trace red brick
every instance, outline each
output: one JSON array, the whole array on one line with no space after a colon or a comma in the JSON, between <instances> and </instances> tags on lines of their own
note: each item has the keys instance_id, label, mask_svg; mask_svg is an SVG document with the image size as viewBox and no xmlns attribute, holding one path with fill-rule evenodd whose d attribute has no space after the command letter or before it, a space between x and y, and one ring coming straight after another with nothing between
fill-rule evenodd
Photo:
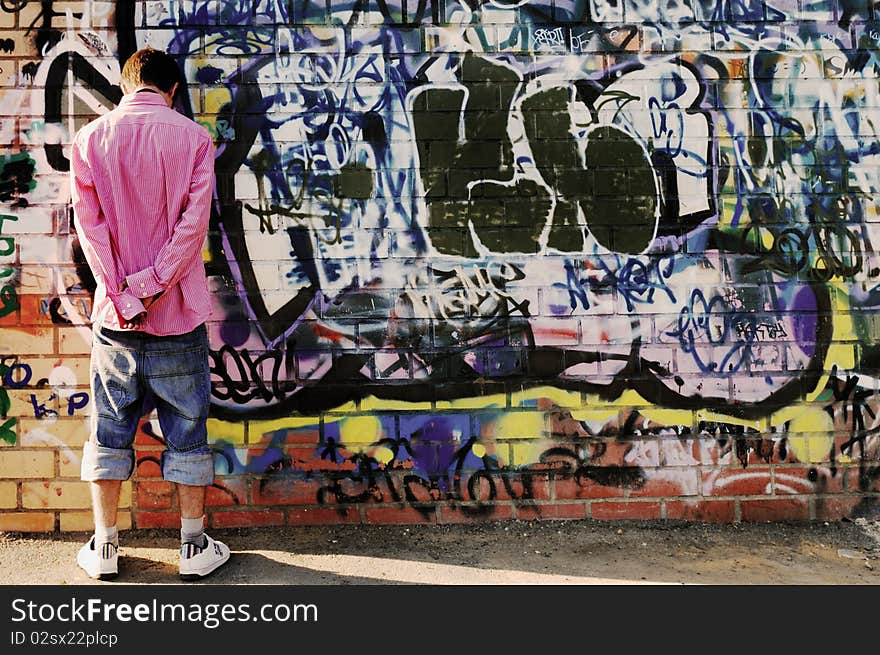
<instances>
[{"instance_id":1,"label":"red brick","mask_svg":"<svg viewBox=\"0 0 880 655\"><path fill-rule=\"evenodd\" d=\"M290 429L285 436L285 444L312 444L317 446L320 442L320 437L318 429Z\"/></svg>"},{"instance_id":2,"label":"red brick","mask_svg":"<svg viewBox=\"0 0 880 655\"><path fill-rule=\"evenodd\" d=\"M856 463L837 465L833 474L830 468L823 466L818 466L801 469L776 468L774 473L777 477L781 473L789 475L802 475L806 485L810 485L808 493L825 494L850 493L858 493L862 491L859 487L860 466Z\"/></svg>"},{"instance_id":3,"label":"red brick","mask_svg":"<svg viewBox=\"0 0 880 655\"><path fill-rule=\"evenodd\" d=\"M627 496L634 498L657 498L691 496L696 495L698 491L697 480L697 469L661 469L666 473L673 473L677 477L684 479L685 485L681 480L663 479L649 479L640 487L629 487Z\"/></svg>"},{"instance_id":4,"label":"red brick","mask_svg":"<svg viewBox=\"0 0 880 655\"><path fill-rule=\"evenodd\" d=\"M374 481L375 487L369 487L366 479L360 481L344 478L338 481L338 485L318 485L328 487L321 496L320 502L316 497L308 503L313 504L318 502L327 503L337 503L336 495L333 490L337 487L341 493L341 503L353 502L363 496L363 500L356 501L364 504L394 502L392 492L383 476L377 476ZM398 493L403 499L403 490L399 488Z\"/></svg>"},{"instance_id":5,"label":"red brick","mask_svg":"<svg viewBox=\"0 0 880 655\"><path fill-rule=\"evenodd\" d=\"M300 472L304 472L317 469L324 470L331 468L332 464L326 459L322 459L318 453L319 446L317 443L305 446L287 446L285 450L290 462L290 468L295 471Z\"/></svg>"},{"instance_id":6,"label":"red brick","mask_svg":"<svg viewBox=\"0 0 880 655\"><path fill-rule=\"evenodd\" d=\"M524 505L515 505L516 518L524 520L555 519L585 519L587 515L586 510L586 502L582 503L563 503Z\"/></svg>"},{"instance_id":7,"label":"red brick","mask_svg":"<svg viewBox=\"0 0 880 655\"><path fill-rule=\"evenodd\" d=\"M509 504L469 504L454 506L444 504L439 506L440 514L440 523L446 524L477 523L489 521L513 519L513 507Z\"/></svg>"},{"instance_id":8,"label":"red brick","mask_svg":"<svg viewBox=\"0 0 880 655\"><path fill-rule=\"evenodd\" d=\"M735 521L735 500L693 500L675 501L671 500L666 502L666 519L682 519L690 521L713 523L729 523Z\"/></svg>"},{"instance_id":9,"label":"red brick","mask_svg":"<svg viewBox=\"0 0 880 655\"><path fill-rule=\"evenodd\" d=\"M285 525L285 516L283 511L277 510L243 510L217 511L211 512L209 519L211 526L219 528L238 527L269 526Z\"/></svg>"},{"instance_id":10,"label":"red brick","mask_svg":"<svg viewBox=\"0 0 880 655\"><path fill-rule=\"evenodd\" d=\"M471 482L467 476L463 476L459 487L464 500L472 501L476 503L490 503L497 500L511 500L505 491L504 486L500 478L493 477L491 483L486 478L480 477ZM450 482L450 487L454 486L454 482ZM469 484L473 491L468 491ZM495 492L491 491L494 485Z\"/></svg>"},{"instance_id":11,"label":"red brick","mask_svg":"<svg viewBox=\"0 0 880 655\"><path fill-rule=\"evenodd\" d=\"M585 479L581 485L573 478L564 478L556 477L553 482L554 490L554 496L555 500L576 499L611 498L624 496L626 491L624 487L618 486L608 486L599 484L591 480Z\"/></svg>"},{"instance_id":12,"label":"red brick","mask_svg":"<svg viewBox=\"0 0 880 655\"><path fill-rule=\"evenodd\" d=\"M298 508L289 510L288 515L288 525L327 525L359 522L359 513L355 507L349 507L337 506L333 508Z\"/></svg>"},{"instance_id":13,"label":"red brick","mask_svg":"<svg viewBox=\"0 0 880 655\"><path fill-rule=\"evenodd\" d=\"M233 478L216 478L214 484L206 489L206 498L205 503L207 507L216 507L242 505L248 505L247 484L247 479L235 477Z\"/></svg>"},{"instance_id":14,"label":"red brick","mask_svg":"<svg viewBox=\"0 0 880 655\"><path fill-rule=\"evenodd\" d=\"M14 329L22 325L18 311L13 311L0 318L0 328L10 328ZM6 282L6 280L0 280L0 282ZM5 285L0 284L0 288Z\"/></svg>"},{"instance_id":15,"label":"red brick","mask_svg":"<svg viewBox=\"0 0 880 655\"><path fill-rule=\"evenodd\" d=\"M635 501L629 502L607 501L595 501L591 503L591 518L600 519L620 520L625 519L656 519L660 517L660 502L643 502Z\"/></svg>"},{"instance_id":16,"label":"red brick","mask_svg":"<svg viewBox=\"0 0 880 655\"><path fill-rule=\"evenodd\" d=\"M817 470L813 469L812 481L810 474L811 468L807 467L774 467L774 495L780 495L816 493L819 489L818 481L820 475ZM828 487L825 493L842 492L842 480L840 474L836 476L822 475L821 484Z\"/></svg>"},{"instance_id":17,"label":"red brick","mask_svg":"<svg viewBox=\"0 0 880 655\"><path fill-rule=\"evenodd\" d=\"M138 509L171 509L176 495L173 484L165 481L140 481L136 484L137 492L137 505Z\"/></svg>"},{"instance_id":18,"label":"red brick","mask_svg":"<svg viewBox=\"0 0 880 655\"><path fill-rule=\"evenodd\" d=\"M855 508L865 500L866 496L843 496L823 497L819 496L814 499L817 520L832 521L837 521L851 516ZM871 498L871 500L876 502L877 498Z\"/></svg>"},{"instance_id":19,"label":"red brick","mask_svg":"<svg viewBox=\"0 0 880 655\"><path fill-rule=\"evenodd\" d=\"M161 512L143 511L136 511L134 518L134 523L137 528L180 528L180 516L178 512L174 511Z\"/></svg>"},{"instance_id":20,"label":"red brick","mask_svg":"<svg viewBox=\"0 0 880 655\"><path fill-rule=\"evenodd\" d=\"M492 480L494 484L495 496L491 498L489 481L483 477L479 478L474 487L475 501L482 502L520 500L551 500L549 475L542 473L525 476L514 474L507 474L507 480L512 496L508 491L503 478L500 474L492 474ZM462 492L467 493L469 479L465 478L462 481ZM531 486L530 495L525 497L525 491L529 483Z\"/></svg>"},{"instance_id":21,"label":"red brick","mask_svg":"<svg viewBox=\"0 0 880 655\"><path fill-rule=\"evenodd\" d=\"M417 482L410 482L406 487L402 484L398 487L410 503L411 502L431 503L440 499L444 492L437 488L431 488Z\"/></svg>"},{"instance_id":22,"label":"red brick","mask_svg":"<svg viewBox=\"0 0 880 655\"><path fill-rule=\"evenodd\" d=\"M52 325L52 319L48 309L44 314L41 310L43 297L35 294L19 294L18 299L20 307L20 325L27 326L33 325L35 326Z\"/></svg>"},{"instance_id":23,"label":"red brick","mask_svg":"<svg viewBox=\"0 0 880 655\"><path fill-rule=\"evenodd\" d=\"M780 453L779 440L751 438L745 438L749 449L746 461L749 467L770 464L784 463L786 460L780 460ZM786 454L787 461L796 461L793 457L793 451L789 448ZM734 454L734 463L741 465L740 460Z\"/></svg>"},{"instance_id":24,"label":"red brick","mask_svg":"<svg viewBox=\"0 0 880 655\"><path fill-rule=\"evenodd\" d=\"M862 472L860 464L855 463L845 465L841 465L837 469L835 478L839 478L844 492L851 493L864 493L866 490L861 489L861 484L860 477ZM874 479L867 491L872 492L880 492L880 477ZM817 488L817 493L824 493L821 489ZM827 469L823 469L827 477L828 473Z\"/></svg>"},{"instance_id":25,"label":"red brick","mask_svg":"<svg viewBox=\"0 0 880 655\"><path fill-rule=\"evenodd\" d=\"M746 468L737 467L721 469L720 473L716 471L703 471L702 476L703 488L701 493L705 496L742 496L769 495L771 491L770 467L750 466Z\"/></svg>"},{"instance_id":26,"label":"red brick","mask_svg":"<svg viewBox=\"0 0 880 655\"><path fill-rule=\"evenodd\" d=\"M809 505L806 499L791 499L745 500L741 500L741 520L746 521L760 522L762 521L805 520L809 519Z\"/></svg>"},{"instance_id":27,"label":"red brick","mask_svg":"<svg viewBox=\"0 0 880 655\"><path fill-rule=\"evenodd\" d=\"M365 511L365 519L367 523L374 524L415 524L436 523L436 513L433 508L429 508L423 513L411 507L368 507Z\"/></svg>"},{"instance_id":28,"label":"red brick","mask_svg":"<svg viewBox=\"0 0 880 655\"><path fill-rule=\"evenodd\" d=\"M138 456L136 470L137 479L141 480L150 479L162 479L162 474L159 462L152 459L154 457L158 461L158 453L154 454L147 454L139 451Z\"/></svg>"},{"instance_id":29,"label":"red brick","mask_svg":"<svg viewBox=\"0 0 880 655\"><path fill-rule=\"evenodd\" d=\"M149 433L154 431L153 430L152 426L149 426L149 420L145 419L140 421L137 431L136 431L134 443L136 448L139 446L154 446L160 449L164 448L164 441L157 435Z\"/></svg>"},{"instance_id":30,"label":"red brick","mask_svg":"<svg viewBox=\"0 0 880 655\"><path fill-rule=\"evenodd\" d=\"M317 503L318 490L325 485L324 481L299 479L289 477L272 476L262 479L254 477L251 481L253 505L313 505Z\"/></svg>"},{"instance_id":31,"label":"red brick","mask_svg":"<svg viewBox=\"0 0 880 655\"><path fill-rule=\"evenodd\" d=\"M647 466L652 468L660 465L659 458L660 450L657 446L657 438L650 437L643 439L636 438L632 439L623 438L619 440L604 439L604 453L592 460L592 464L598 467L610 467L630 468ZM635 449L640 450L640 461L636 462L631 459Z\"/></svg>"}]
</instances>

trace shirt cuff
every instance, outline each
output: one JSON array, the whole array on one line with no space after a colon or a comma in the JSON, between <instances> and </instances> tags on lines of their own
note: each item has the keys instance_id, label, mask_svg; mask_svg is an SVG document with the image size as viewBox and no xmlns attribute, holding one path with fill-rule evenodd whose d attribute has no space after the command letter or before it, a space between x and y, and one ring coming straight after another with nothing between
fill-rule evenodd
<instances>
[{"instance_id":1,"label":"shirt cuff","mask_svg":"<svg viewBox=\"0 0 880 655\"><path fill-rule=\"evenodd\" d=\"M128 287L126 291L141 299L154 296L164 290L155 273L155 269L152 266L127 276L126 280Z\"/></svg>"},{"instance_id":2,"label":"shirt cuff","mask_svg":"<svg viewBox=\"0 0 880 655\"><path fill-rule=\"evenodd\" d=\"M127 321L146 311L140 299L136 297L126 290L111 298L118 314Z\"/></svg>"}]
</instances>

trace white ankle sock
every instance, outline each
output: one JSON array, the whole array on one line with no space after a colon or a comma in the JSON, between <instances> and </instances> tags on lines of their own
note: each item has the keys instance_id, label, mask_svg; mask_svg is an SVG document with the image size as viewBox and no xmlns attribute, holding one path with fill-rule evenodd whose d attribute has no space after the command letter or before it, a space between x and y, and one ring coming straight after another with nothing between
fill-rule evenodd
<instances>
[{"instance_id":1,"label":"white ankle sock","mask_svg":"<svg viewBox=\"0 0 880 655\"><path fill-rule=\"evenodd\" d=\"M108 527L95 525L95 540L96 544L112 543L118 546L118 530L117 525L110 526Z\"/></svg>"},{"instance_id":2,"label":"white ankle sock","mask_svg":"<svg viewBox=\"0 0 880 655\"><path fill-rule=\"evenodd\" d=\"M204 516L192 519L181 518L181 543L192 543L200 546L203 544L204 526Z\"/></svg>"}]
</instances>

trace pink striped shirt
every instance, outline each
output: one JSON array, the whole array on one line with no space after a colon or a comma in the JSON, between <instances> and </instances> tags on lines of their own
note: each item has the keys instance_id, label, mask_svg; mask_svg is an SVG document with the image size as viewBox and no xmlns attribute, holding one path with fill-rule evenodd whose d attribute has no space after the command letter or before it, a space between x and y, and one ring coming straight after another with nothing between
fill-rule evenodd
<instances>
[{"instance_id":1,"label":"pink striped shirt","mask_svg":"<svg viewBox=\"0 0 880 655\"><path fill-rule=\"evenodd\" d=\"M74 139L71 158L71 189L77 235L98 284L91 320L113 330L122 330L121 323L145 310L141 300L163 293L149 308L140 330L156 335L182 334L191 331L211 316L210 300L201 252L208 228L214 181L214 146L207 130L168 107L158 93L142 92L124 95L118 107L80 129Z\"/></svg>"}]
</instances>

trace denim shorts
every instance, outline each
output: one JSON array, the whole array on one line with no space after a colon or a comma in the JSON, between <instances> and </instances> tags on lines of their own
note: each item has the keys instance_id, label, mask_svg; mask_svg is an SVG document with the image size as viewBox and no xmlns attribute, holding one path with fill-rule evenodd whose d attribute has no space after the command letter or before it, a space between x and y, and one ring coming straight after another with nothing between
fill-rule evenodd
<instances>
[{"instance_id":1,"label":"denim shorts","mask_svg":"<svg viewBox=\"0 0 880 655\"><path fill-rule=\"evenodd\" d=\"M93 405L90 420L90 439L84 446L81 474L83 480L127 480L134 470L135 460L132 446L147 393L152 394L166 448L162 455L161 467L164 480L195 486L211 485L214 478L213 454L208 446L206 425L210 395L207 330L203 324L185 335L156 336L141 332L115 331L98 326L94 328L90 371Z\"/></svg>"}]
</instances>

